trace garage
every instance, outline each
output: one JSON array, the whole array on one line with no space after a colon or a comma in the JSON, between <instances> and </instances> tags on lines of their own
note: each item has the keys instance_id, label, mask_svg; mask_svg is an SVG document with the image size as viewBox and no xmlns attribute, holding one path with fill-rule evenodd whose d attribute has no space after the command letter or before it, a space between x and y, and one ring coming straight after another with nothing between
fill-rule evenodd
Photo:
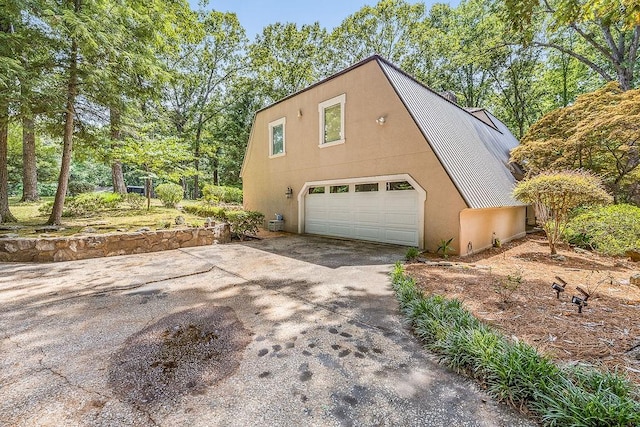
<instances>
[{"instance_id":1,"label":"garage","mask_svg":"<svg viewBox=\"0 0 640 427\"><path fill-rule=\"evenodd\" d=\"M423 216L422 212L424 198L413 183L406 179L367 180L359 179L354 182L345 181L341 182L312 183L305 185L304 204L304 229L305 233L381 242L409 246L420 246Z\"/></svg>"}]
</instances>

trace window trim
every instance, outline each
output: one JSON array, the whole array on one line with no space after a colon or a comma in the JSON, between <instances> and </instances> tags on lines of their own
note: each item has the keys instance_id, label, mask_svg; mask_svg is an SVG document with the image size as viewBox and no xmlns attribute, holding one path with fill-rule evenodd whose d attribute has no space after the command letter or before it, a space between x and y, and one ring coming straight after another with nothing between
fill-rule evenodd
<instances>
[{"instance_id":1,"label":"window trim","mask_svg":"<svg viewBox=\"0 0 640 427\"><path fill-rule=\"evenodd\" d=\"M282 117L282 118L269 122L268 128L269 130L269 158L274 158L281 157L286 155L286 117ZM282 129L283 135L282 133L283 142L282 153L278 153L274 154L273 151L273 129L282 124Z\"/></svg>"},{"instance_id":2,"label":"window trim","mask_svg":"<svg viewBox=\"0 0 640 427\"><path fill-rule=\"evenodd\" d=\"M319 103L318 107L319 115L319 147L322 148L341 144L345 143L345 114L346 94L342 94ZM324 111L328 108L336 105L340 103L340 139L333 141L325 142L325 116Z\"/></svg>"}]
</instances>

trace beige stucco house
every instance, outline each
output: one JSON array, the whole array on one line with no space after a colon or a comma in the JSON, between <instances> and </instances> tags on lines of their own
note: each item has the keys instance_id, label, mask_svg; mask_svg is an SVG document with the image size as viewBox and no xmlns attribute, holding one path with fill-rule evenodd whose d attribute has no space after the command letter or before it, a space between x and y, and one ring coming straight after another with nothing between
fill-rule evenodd
<instances>
[{"instance_id":1,"label":"beige stucco house","mask_svg":"<svg viewBox=\"0 0 640 427\"><path fill-rule=\"evenodd\" d=\"M525 207L511 197L511 192L515 182L508 165L509 153L518 143L506 126L485 110L467 110L441 96L377 55L372 57L257 112L255 118L242 170L245 209L261 211L268 219L283 214L285 231L375 241L424 248L435 252L441 240L453 238L453 246L458 253L465 255L491 246L495 237L503 242L525 235Z\"/></svg>"}]
</instances>

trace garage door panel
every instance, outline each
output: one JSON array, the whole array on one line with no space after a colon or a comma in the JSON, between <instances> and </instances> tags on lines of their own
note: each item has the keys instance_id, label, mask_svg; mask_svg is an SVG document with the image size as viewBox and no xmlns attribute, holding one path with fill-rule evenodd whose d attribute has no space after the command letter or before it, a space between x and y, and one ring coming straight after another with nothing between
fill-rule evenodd
<instances>
[{"instance_id":1,"label":"garage door panel","mask_svg":"<svg viewBox=\"0 0 640 427\"><path fill-rule=\"evenodd\" d=\"M419 245L419 236L420 200L417 190L385 191L386 183L379 183L380 191L373 191L353 192L354 186L350 186L350 192L344 193L328 193L307 195L305 199L305 232L313 234L321 234L325 235L383 242L404 245L415 246Z\"/></svg>"}]
</instances>

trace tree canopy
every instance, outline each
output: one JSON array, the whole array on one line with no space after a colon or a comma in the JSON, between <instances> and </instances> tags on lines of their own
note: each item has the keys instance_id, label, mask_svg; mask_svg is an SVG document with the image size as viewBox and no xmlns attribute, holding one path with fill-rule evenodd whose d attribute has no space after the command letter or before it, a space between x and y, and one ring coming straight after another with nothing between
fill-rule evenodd
<instances>
[{"instance_id":1,"label":"tree canopy","mask_svg":"<svg viewBox=\"0 0 640 427\"><path fill-rule=\"evenodd\" d=\"M640 203L631 197L633 185L639 192L635 127L638 74L639 14L636 0L550 0L541 3L537 0L464 0L454 7L437 2L428 10L424 3L401 0L379 0L347 16L334 28L325 28L319 23L271 22L250 42L237 16L202 3L199 10L192 10L187 0L161 1L0 0L0 221L13 221L7 198L21 191L24 200L36 199L43 182L58 192L49 223L59 223L69 181L81 179L73 170L91 168L101 174L110 169L114 191L126 192L126 185L140 185L150 173L136 158L136 143L158 156L168 155L167 146L180 155L162 167L157 179L180 183L188 197L198 197L203 184L241 185L239 174L254 112L377 52L435 90L453 92L462 107L482 107L494 112L518 137L525 136L522 148L513 155L533 172L550 167L586 167L603 176L606 187L618 198ZM580 98L611 80L618 80L618 86ZM528 128L545 114L562 107L535 126ZM60 167L55 177L50 173L53 165Z\"/></svg>"},{"instance_id":2,"label":"tree canopy","mask_svg":"<svg viewBox=\"0 0 640 427\"><path fill-rule=\"evenodd\" d=\"M530 128L520 144L512 153L512 160L524 166L530 174L536 174L547 170L570 169L584 169L601 176L606 187L615 197L617 201L637 201L638 166L640 166L640 89L623 91L617 82L611 82L599 90L579 96L574 104L548 113Z\"/></svg>"}]
</instances>

